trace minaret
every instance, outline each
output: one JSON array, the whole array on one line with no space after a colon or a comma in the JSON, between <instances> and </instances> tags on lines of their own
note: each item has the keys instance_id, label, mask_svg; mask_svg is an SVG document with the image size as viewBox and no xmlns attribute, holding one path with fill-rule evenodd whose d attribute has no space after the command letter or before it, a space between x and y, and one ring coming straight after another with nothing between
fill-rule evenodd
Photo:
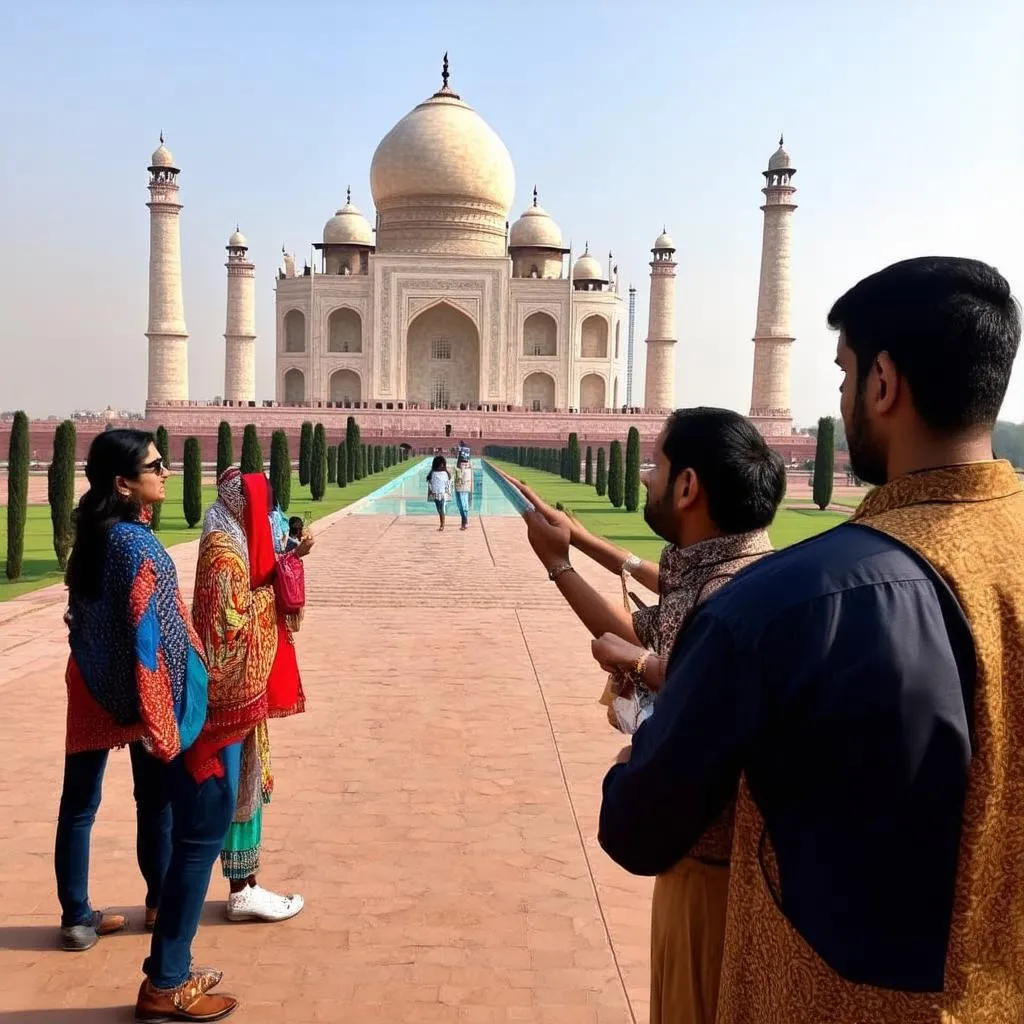
<instances>
[{"instance_id":1,"label":"minaret","mask_svg":"<svg viewBox=\"0 0 1024 1024\"><path fill-rule=\"evenodd\" d=\"M180 226L179 216L182 207L178 199L177 168L171 153L164 145L162 132L159 146L151 157L149 188L150 200L147 204L150 211L149 313L147 335L149 342L149 360L147 405L155 405L188 400L188 384L187 331L184 319L181 276Z\"/></svg>"},{"instance_id":2,"label":"minaret","mask_svg":"<svg viewBox=\"0 0 1024 1024\"><path fill-rule=\"evenodd\" d=\"M254 265L247 257L247 241L236 225L236 229L227 242L227 306L225 340L225 378L224 399L231 402L255 402L255 344Z\"/></svg>"},{"instance_id":3,"label":"minaret","mask_svg":"<svg viewBox=\"0 0 1024 1024\"><path fill-rule=\"evenodd\" d=\"M793 430L790 403L790 354L793 340L790 318L791 275L791 231L795 189L790 182L795 172L780 135L779 148L770 158L767 171L763 172L766 184L762 191L765 196L762 250L754 346L754 364L750 415L764 436L789 436Z\"/></svg>"},{"instance_id":4,"label":"minaret","mask_svg":"<svg viewBox=\"0 0 1024 1024\"><path fill-rule=\"evenodd\" d=\"M676 263L674 259L675 246L664 229L652 249L648 336L646 340L646 366L644 407L653 410L666 410L675 408L674 353L676 342L675 309L675 291Z\"/></svg>"}]
</instances>

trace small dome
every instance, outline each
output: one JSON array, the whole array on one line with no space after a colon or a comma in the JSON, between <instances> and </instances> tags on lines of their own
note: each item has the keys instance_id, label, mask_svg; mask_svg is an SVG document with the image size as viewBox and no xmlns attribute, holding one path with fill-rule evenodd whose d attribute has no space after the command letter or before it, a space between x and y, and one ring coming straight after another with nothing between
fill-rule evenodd
<instances>
[{"instance_id":1,"label":"small dome","mask_svg":"<svg viewBox=\"0 0 1024 1024\"><path fill-rule=\"evenodd\" d=\"M243 234L237 228L229 237L227 245L228 248L248 248L247 240Z\"/></svg>"},{"instance_id":2,"label":"small dome","mask_svg":"<svg viewBox=\"0 0 1024 1024\"><path fill-rule=\"evenodd\" d=\"M509 248L547 248L560 250L564 249L562 234L558 226L544 209L537 204L536 191L534 189L534 202L511 227L509 241Z\"/></svg>"},{"instance_id":3,"label":"small dome","mask_svg":"<svg viewBox=\"0 0 1024 1024\"><path fill-rule=\"evenodd\" d=\"M770 158L768 166L768 171L793 170L791 159L783 144L783 137L780 135L779 147Z\"/></svg>"},{"instance_id":4,"label":"small dome","mask_svg":"<svg viewBox=\"0 0 1024 1024\"><path fill-rule=\"evenodd\" d=\"M656 240L653 247L654 250L675 250L674 242L665 230L663 231Z\"/></svg>"},{"instance_id":5,"label":"small dome","mask_svg":"<svg viewBox=\"0 0 1024 1024\"><path fill-rule=\"evenodd\" d=\"M352 204L350 197L345 206L337 210L335 214L325 225L323 233L323 244L340 245L373 246L374 240L371 225L358 209Z\"/></svg>"},{"instance_id":6,"label":"small dome","mask_svg":"<svg viewBox=\"0 0 1024 1024\"><path fill-rule=\"evenodd\" d=\"M583 255L576 261L573 267L572 277L574 281L585 281L606 282L606 278L599 261L589 254L586 250Z\"/></svg>"},{"instance_id":7,"label":"small dome","mask_svg":"<svg viewBox=\"0 0 1024 1024\"><path fill-rule=\"evenodd\" d=\"M161 136L161 143L151 156L151 167L175 169L175 162L173 156L167 147L164 145Z\"/></svg>"}]
</instances>

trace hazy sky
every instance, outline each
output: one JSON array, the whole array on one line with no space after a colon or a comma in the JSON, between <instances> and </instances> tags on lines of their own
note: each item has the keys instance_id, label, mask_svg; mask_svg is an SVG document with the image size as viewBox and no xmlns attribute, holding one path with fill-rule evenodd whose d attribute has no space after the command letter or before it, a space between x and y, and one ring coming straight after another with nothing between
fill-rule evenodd
<instances>
[{"instance_id":1,"label":"hazy sky","mask_svg":"<svg viewBox=\"0 0 1024 1024\"><path fill-rule=\"evenodd\" d=\"M957 254L990 260L1024 293L1024 6L1017 0L851 0L728 0L715 4L661 0L488 3L335 2L58 3L6 4L0 38L0 410L21 407L38 416L107 405L141 409L145 400L148 224L146 166L162 129L180 167L185 315L190 335L190 396L207 399L223 391L226 238L239 222L257 267L258 396L273 394L273 288L282 242L302 260L351 184L354 202L373 220L367 175L376 144L395 122L437 88L442 51L451 51L452 84L504 139L518 172L513 220L528 203L532 185L579 253L586 239L599 257L613 249L624 283L638 286L638 376L642 380L650 246L665 223L678 246L677 402L748 408L761 228L762 172L782 130L797 170L793 276L793 410L802 425L838 407L833 338L823 322L831 301L859 278L895 260L922 254ZM1020 358L1003 415L1024 420L1024 357Z\"/></svg>"}]
</instances>

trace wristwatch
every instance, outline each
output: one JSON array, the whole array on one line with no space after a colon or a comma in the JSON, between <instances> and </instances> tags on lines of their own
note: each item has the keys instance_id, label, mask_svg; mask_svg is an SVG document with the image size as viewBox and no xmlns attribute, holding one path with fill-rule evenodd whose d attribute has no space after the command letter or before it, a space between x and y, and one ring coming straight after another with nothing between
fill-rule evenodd
<instances>
[{"instance_id":1,"label":"wristwatch","mask_svg":"<svg viewBox=\"0 0 1024 1024\"><path fill-rule=\"evenodd\" d=\"M550 581L556 581L563 573L574 571L573 567L569 562L565 562L548 569L548 576Z\"/></svg>"}]
</instances>

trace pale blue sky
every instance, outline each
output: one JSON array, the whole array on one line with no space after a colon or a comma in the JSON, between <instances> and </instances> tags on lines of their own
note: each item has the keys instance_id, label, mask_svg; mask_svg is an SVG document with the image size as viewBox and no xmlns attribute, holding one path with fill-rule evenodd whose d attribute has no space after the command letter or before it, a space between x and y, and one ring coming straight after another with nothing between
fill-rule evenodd
<instances>
[{"instance_id":1,"label":"pale blue sky","mask_svg":"<svg viewBox=\"0 0 1024 1024\"><path fill-rule=\"evenodd\" d=\"M453 85L505 140L517 170L516 218L537 182L543 204L579 250L586 239L600 256L613 249L625 283L638 286L638 343L645 338L649 248L665 222L678 247L677 402L748 408L761 226L761 173L782 129L795 165L793 408L803 425L837 409L834 339L823 324L831 300L862 276L900 258L932 253L968 255L994 262L1024 294L1024 6L1015 1L809 0L695 2L400 3L350 3L346 2L60 3L7 4L0 33L0 335L0 409L24 407L37 416L108 404L141 408L145 397L148 223L145 165L162 128L181 169L184 293L193 398L222 392L226 237L239 221L257 266L258 394L273 395L273 280L283 242L302 259L351 184L354 202L372 217L367 173L375 145L397 120L437 88L441 53L450 50ZM1024 368L1021 358L1003 414L1024 420Z\"/></svg>"}]
</instances>

